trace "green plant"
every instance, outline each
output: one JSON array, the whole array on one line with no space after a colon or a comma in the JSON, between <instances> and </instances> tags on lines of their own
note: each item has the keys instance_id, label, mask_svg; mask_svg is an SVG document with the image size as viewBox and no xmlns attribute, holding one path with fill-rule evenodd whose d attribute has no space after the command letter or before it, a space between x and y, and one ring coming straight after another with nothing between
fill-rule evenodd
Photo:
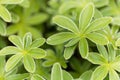
<instances>
[{"instance_id":1,"label":"green plant","mask_svg":"<svg viewBox=\"0 0 120 80\"><path fill-rule=\"evenodd\" d=\"M119 80L120 78L120 67L119 69L120 63L120 22L120 10L119 12L120 6L120 0L48 0L0 0L0 80Z\"/></svg>"}]
</instances>

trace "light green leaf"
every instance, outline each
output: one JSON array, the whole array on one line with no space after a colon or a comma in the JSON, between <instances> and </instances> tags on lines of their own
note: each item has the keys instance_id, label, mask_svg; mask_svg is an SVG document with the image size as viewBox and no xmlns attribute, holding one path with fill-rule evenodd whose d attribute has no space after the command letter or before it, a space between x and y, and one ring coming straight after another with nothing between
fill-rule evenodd
<instances>
[{"instance_id":1,"label":"light green leaf","mask_svg":"<svg viewBox=\"0 0 120 80\"><path fill-rule=\"evenodd\" d=\"M102 45L97 45L97 47L99 51L100 54L106 59L108 59L108 54L106 48Z\"/></svg>"},{"instance_id":2,"label":"light green leaf","mask_svg":"<svg viewBox=\"0 0 120 80\"><path fill-rule=\"evenodd\" d=\"M120 16L118 17L113 17L113 19L112 24L117 25L119 25L120 27Z\"/></svg>"},{"instance_id":3,"label":"light green leaf","mask_svg":"<svg viewBox=\"0 0 120 80\"><path fill-rule=\"evenodd\" d=\"M88 33L102 29L104 29L106 26L107 28L107 26L112 20L112 18L110 17L101 17L103 18L99 18L93 21L89 26L86 31L86 33Z\"/></svg>"},{"instance_id":4,"label":"light green leaf","mask_svg":"<svg viewBox=\"0 0 120 80\"><path fill-rule=\"evenodd\" d=\"M74 53L75 47L77 46L69 46L71 47L66 47L64 51L64 58L67 59L71 58L71 57Z\"/></svg>"},{"instance_id":5,"label":"light green leaf","mask_svg":"<svg viewBox=\"0 0 120 80\"><path fill-rule=\"evenodd\" d=\"M80 38L76 37L78 38L74 38L69 41L65 46L66 47L74 46L78 41L79 43Z\"/></svg>"},{"instance_id":6,"label":"light green leaf","mask_svg":"<svg viewBox=\"0 0 120 80\"><path fill-rule=\"evenodd\" d=\"M7 77L6 76L6 80L22 80L30 76L29 75L28 73L24 73L22 74L14 74Z\"/></svg>"},{"instance_id":7,"label":"light green leaf","mask_svg":"<svg viewBox=\"0 0 120 80\"><path fill-rule=\"evenodd\" d=\"M63 80L63 75L61 67L59 63L55 63L53 66L51 76L51 80Z\"/></svg>"},{"instance_id":8,"label":"light green leaf","mask_svg":"<svg viewBox=\"0 0 120 80\"><path fill-rule=\"evenodd\" d=\"M78 33L79 31L76 24L70 19L67 17L58 15L58 16L53 17L53 23L54 23L61 27L66 29L75 33Z\"/></svg>"},{"instance_id":9,"label":"light green leaf","mask_svg":"<svg viewBox=\"0 0 120 80\"><path fill-rule=\"evenodd\" d=\"M16 54L20 52L20 51L17 47L11 46L6 46L8 47L4 47L0 52L1 57L2 56L5 55Z\"/></svg>"},{"instance_id":10,"label":"light green leaf","mask_svg":"<svg viewBox=\"0 0 120 80\"><path fill-rule=\"evenodd\" d=\"M94 15L94 7L93 3L89 3L89 4L85 6L85 9L84 7L81 13L80 12L79 21L79 26L80 32L84 32L84 31L88 26L92 19Z\"/></svg>"},{"instance_id":11,"label":"light green leaf","mask_svg":"<svg viewBox=\"0 0 120 80\"><path fill-rule=\"evenodd\" d=\"M43 77L37 74L33 74L31 78L31 80L45 80Z\"/></svg>"},{"instance_id":12,"label":"light green leaf","mask_svg":"<svg viewBox=\"0 0 120 80\"><path fill-rule=\"evenodd\" d=\"M35 40L34 40L31 45L31 48L37 48L41 46L45 43L45 39L43 38L39 38Z\"/></svg>"},{"instance_id":13,"label":"light green leaf","mask_svg":"<svg viewBox=\"0 0 120 80\"><path fill-rule=\"evenodd\" d=\"M26 20L28 24L32 25L39 24L45 21L46 19L47 21L48 15L44 13L39 13L34 15L33 15L28 18L28 20Z\"/></svg>"},{"instance_id":14,"label":"light green leaf","mask_svg":"<svg viewBox=\"0 0 120 80\"><path fill-rule=\"evenodd\" d=\"M85 38L81 38L83 39L80 39L79 44L79 52L83 58L86 58L88 55L88 43L86 39Z\"/></svg>"},{"instance_id":15,"label":"light green leaf","mask_svg":"<svg viewBox=\"0 0 120 80\"><path fill-rule=\"evenodd\" d=\"M106 77L108 73L108 68L107 70L106 66L100 66L96 68L92 75L91 80L102 80Z\"/></svg>"},{"instance_id":16,"label":"light green leaf","mask_svg":"<svg viewBox=\"0 0 120 80\"><path fill-rule=\"evenodd\" d=\"M6 35L6 25L1 19L0 21L0 34L2 35Z\"/></svg>"},{"instance_id":17,"label":"light green leaf","mask_svg":"<svg viewBox=\"0 0 120 80\"><path fill-rule=\"evenodd\" d=\"M71 74L64 70L62 70L63 76L63 80L73 80L73 76L72 78Z\"/></svg>"},{"instance_id":18,"label":"light green leaf","mask_svg":"<svg viewBox=\"0 0 120 80\"><path fill-rule=\"evenodd\" d=\"M21 49L23 49L23 45L24 46L22 41L20 37L15 35L13 35L9 37L9 40L16 46Z\"/></svg>"},{"instance_id":19,"label":"light green leaf","mask_svg":"<svg viewBox=\"0 0 120 80\"><path fill-rule=\"evenodd\" d=\"M28 32L28 33L25 34L23 38L24 49L25 49L32 44L32 34Z\"/></svg>"},{"instance_id":20,"label":"light green leaf","mask_svg":"<svg viewBox=\"0 0 120 80\"><path fill-rule=\"evenodd\" d=\"M17 33L18 29L19 28L15 28L19 26L15 24L14 24L7 27L7 35L9 35Z\"/></svg>"},{"instance_id":21,"label":"light green leaf","mask_svg":"<svg viewBox=\"0 0 120 80\"><path fill-rule=\"evenodd\" d=\"M47 43L53 45L61 44L75 37L76 35L70 32L60 32L62 33L58 33L51 36L47 39Z\"/></svg>"},{"instance_id":22,"label":"light green leaf","mask_svg":"<svg viewBox=\"0 0 120 80\"><path fill-rule=\"evenodd\" d=\"M22 2L24 0L0 0L0 3L3 4L18 4Z\"/></svg>"},{"instance_id":23,"label":"light green leaf","mask_svg":"<svg viewBox=\"0 0 120 80\"><path fill-rule=\"evenodd\" d=\"M30 1L28 0L23 0L22 3L18 4L21 6L25 8L29 8L30 6Z\"/></svg>"},{"instance_id":24,"label":"light green leaf","mask_svg":"<svg viewBox=\"0 0 120 80\"><path fill-rule=\"evenodd\" d=\"M88 60L94 64L101 64L99 65L107 63L107 60L102 56L98 53L90 52L87 58Z\"/></svg>"},{"instance_id":25,"label":"light green leaf","mask_svg":"<svg viewBox=\"0 0 120 80\"><path fill-rule=\"evenodd\" d=\"M30 56L29 55L25 55L23 58L23 62L24 66L27 71L32 73L35 72L36 67L34 59Z\"/></svg>"},{"instance_id":26,"label":"light green leaf","mask_svg":"<svg viewBox=\"0 0 120 80\"><path fill-rule=\"evenodd\" d=\"M0 56L0 75L4 75L4 71L5 61L5 56Z\"/></svg>"},{"instance_id":27,"label":"light green leaf","mask_svg":"<svg viewBox=\"0 0 120 80\"><path fill-rule=\"evenodd\" d=\"M95 4L96 7L100 7L107 6L109 4L109 0L93 0Z\"/></svg>"},{"instance_id":28,"label":"light green leaf","mask_svg":"<svg viewBox=\"0 0 120 80\"><path fill-rule=\"evenodd\" d=\"M22 54L17 54L15 55L14 55L8 59L7 63L6 64L5 69L7 72L11 70L19 63L23 56Z\"/></svg>"},{"instance_id":29,"label":"light green leaf","mask_svg":"<svg viewBox=\"0 0 120 80\"><path fill-rule=\"evenodd\" d=\"M28 52L28 56L29 54L30 56L35 58L36 59L40 59L45 57L46 55L46 51L40 48L34 48L36 49L32 49Z\"/></svg>"},{"instance_id":30,"label":"light green leaf","mask_svg":"<svg viewBox=\"0 0 120 80\"><path fill-rule=\"evenodd\" d=\"M95 32L94 32L92 33L87 34L87 36L86 37L92 41L97 44L102 45L108 44L108 39L106 38L107 37L99 33Z\"/></svg>"},{"instance_id":31,"label":"light green leaf","mask_svg":"<svg viewBox=\"0 0 120 80\"><path fill-rule=\"evenodd\" d=\"M120 80L119 76L115 70L111 69L109 71L109 80Z\"/></svg>"},{"instance_id":32,"label":"light green leaf","mask_svg":"<svg viewBox=\"0 0 120 80\"><path fill-rule=\"evenodd\" d=\"M119 37L115 43L116 46L120 46L120 39Z\"/></svg>"},{"instance_id":33,"label":"light green leaf","mask_svg":"<svg viewBox=\"0 0 120 80\"><path fill-rule=\"evenodd\" d=\"M0 16L3 20L7 22L11 22L12 18L11 19L11 14L10 13L4 6L0 5ZM5 1L7 0L3 0Z\"/></svg>"}]
</instances>

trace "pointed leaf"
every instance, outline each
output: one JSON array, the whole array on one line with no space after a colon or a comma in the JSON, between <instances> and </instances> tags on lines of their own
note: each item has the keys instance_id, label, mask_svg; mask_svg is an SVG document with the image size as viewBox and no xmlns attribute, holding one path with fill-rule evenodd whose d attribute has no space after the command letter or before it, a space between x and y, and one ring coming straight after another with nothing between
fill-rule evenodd
<instances>
[{"instance_id":1,"label":"pointed leaf","mask_svg":"<svg viewBox=\"0 0 120 80\"><path fill-rule=\"evenodd\" d=\"M63 80L73 80L73 76L72 78L71 74L64 70L62 70L63 76Z\"/></svg>"},{"instance_id":2,"label":"pointed leaf","mask_svg":"<svg viewBox=\"0 0 120 80\"><path fill-rule=\"evenodd\" d=\"M0 55L5 55L16 54L20 52L21 51L17 48L13 46L8 46L4 48L0 51Z\"/></svg>"},{"instance_id":3,"label":"pointed leaf","mask_svg":"<svg viewBox=\"0 0 120 80\"><path fill-rule=\"evenodd\" d=\"M37 48L41 46L45 43L45 39L43 38L39 38L35 40L34 40L31 45L31 48Z\"/></svg>"},{"instance_id":4,"label":"pointed leaf","mask_svg":"<svg viewBox=\"0 0 120 80\"><path fill-rule=\"evenodd\" d=\"M83 39L80 39L79 44L79 52L82 57L85 58L88 56L88 43L86 39L85 38L81 38Z\"/></svg>"},{"instance_id":5,"label":"pointed leaf","mask_svg":"<svg viewBox=\"0 0 120 80\"><path fill-rule=\"evenodd\" d=\"M46 51L40 48L35 48L37 49L32 49L28 52L28 56L29 54L30 56L35 58L36 59L40 59L45 57L46 55Z\"/></svg>"},{"instance_id":6,"label":"pointed leaf","mask_svg":"<svg viewBox=\"0 0 120 80\"><path fill-rule=\"evenodd\" d=\"M76 24L70 19L64 16L62 16L58 15L60 16L56 16L53 18L53 22L59 26L66 29L75 33L79 32Z\"/></svg>"},{"instance_id":7,"label":"pointed leaf","mask_svg":"<svg viewBox=\"0 0 120 80\"><path fill-rule=\"evenodd\" d=\"M92 75L91 80L97 80L95 79L99 80L103 80L107 75L108 71L106 67L107 66L100 66L96 68Z\"/></svg>"},{"instance_id":8,"label":"pointed leaf","mask_svg":"<svg viewBox=\"0 0 120 80\"><path fill-rule=\"evenodd\" d=\"M71 57L73 54L76 46L69 46L71 47L66 47L64 51L64 58L67 59L71 58Z\"/></svg>"},{"instance_id":9,"label":"pointed leaf","mask_svg":"<svg viewBox=\"0 0 120 80\"><path fill-rule=\"evenodd\" d=\"M35 72L36 67L34 59L30 56L29 55L25 55L23 58L23 62L24 66L27 71L32 73Z\"/></svg>"},{"instance_id":10,"label":"pointed leaf","mask_svg":"<svg viewBox=\"0 0 120 80\"><path fill-rule=\"evenodd\" d=\"M103 64L107 63L107 60L102 56L98 53L90 52L87 58L88 60L94 64Z\"/></svg>"},{"instance_id":11,"label":"pointed leaf","mask_svg":"<svg viewBox=\"0 0 120 80\"><path fill-rule=\"evenodd\" d=\"M106 38L107 37L99 33L95 32L87 34L87 36L85 36L93 42L97 44L102 45L108 44L108 39Z\"/></svg>"},{"instance_id":12,"label":"pointed leaf","mask_svg":"<svg viewBox=\"0 0 120 80\"><path fill-rule=\"evenodd\" d=\"M31 80L45 80L43 77L37 74L34 74L31 78Z\"/></svg>"},{"instance_id":13,"label":"pointed leaf","mask_svg":"<svg viewBox=\"0 0 120 80\"><path fill-rule=\"evenodd\" d=\"M61 67L59 63L55 63L53 66L51 76L51 80L63 80L63 75Z\"/></svg>"},{"instance_id":14,"label":"pointed leaf","mask_svg":"<svg viewBox=\"0 0 120 80\"><path fill-rule=\"evenodd\" d=\"M7 72L11 70L19 63L23 56L22 54L17 54L15 55L14 55L8 59L7 63L6 64L5 69Z\"/></svg>"},{"instance_id":15,"label":"pointed leaf","mask_svg":"<svg viewBox=\"0 0 120 80\"><path fill-rule=\"evenodd\" d=\"M86 31L86 33L88 33L102 29L104 29L106 26L107 28L107 26L112 20L112 18L110 17L101 17L103 18L99 18L93 21L89 26Z\"/></svg>"},{"instance_id":16,"label":"pointed leaf","mask_svg":"<svg viewBox=\"0 0 120 80\"><path fill-rule=\"evenodd\" d=\"M73 33L69 32L60 32L62 33L58 33L51 36L47 39L47 43L53 45L61 44L75 37L75 35Z\"/></svg>"},{"instance_id":17,"label":"pointed leaf","mask_svg":"<svg viewBox=\"0 0 120 80\"><path fill-rule=\"evenodd\" d=\"M0 16L3 20L7 22L11 22L12 18L11 19L11 14L10 13L4 6L0 5ZM3 0L5 1L7 0Z\"/></svg>"},{"instance_id":18,"label":"pointed leaf","mask_svg":"<svg viewBox=\"0 0 120 80\"><path fill-rule=\"evenodd\" d=\"M94 7L93 3L89 3L89 4L85 6L85 9L84 7L81 13L80 12L79 21L79 28L82 33L88 26L92 19L94 15Z\"/></svg>"},{"instance_id":19,"label":"pointed leaf","mask_svg":"<svg viewBox=\"0 0 120 80\"><path fill-rule=\"evenodd\" d=\"M23 49L23 43L20 37L16 36L17 35L13 35L9 37L9 40L16 46L21 49Z\"/></svg>"},{"instance_id":20,"label":"pointed leaf","mask_svg":"<svg viewBox=\"0 0 120 80\"><path fill-rule=\"evenodd\" d=\"M117 72L115 70L111 69L109 71L109 80L120 80L119 75L118 73L117 75Z\"/></svg>"}]
</instances>

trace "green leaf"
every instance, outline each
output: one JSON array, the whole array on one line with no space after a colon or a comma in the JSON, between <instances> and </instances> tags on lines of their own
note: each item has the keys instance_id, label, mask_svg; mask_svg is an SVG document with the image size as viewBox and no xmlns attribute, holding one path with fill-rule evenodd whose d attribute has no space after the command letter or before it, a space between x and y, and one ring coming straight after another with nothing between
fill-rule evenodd
<instances>
[{"instance_id":1,"label":"green leaf","mask_svg":"<svg viewBox=\"0 0 120 80\"><path fill-rule=\"evenodd\" d=\"M20 52L20 51L17 47L11 46L6 46L8 47L4 47L0 52L1 57L3 55L5 55L16 54Z\"/></svg>"},{"instance_id":2,"label":"green leaf","mask_svg":"<svg viewBox=\"0 0 120 80\"><path fill-rule=\"evenodd\" d=\"M7 22L11 22L12 18L11 19L11 14L9 12L4 6L0 5L0 16L3 20ZM5 1L7 0L3 0Z\"/></svg>"},{"instance_id":3,"label":"green leaf","mask_svg":"<svg viewBox=\"0 0 120 80\"><path fill-rule=\"evenodd\" d=\"M85 6L85 9L84 7L81 13L80 12L79 21L79 26L80 32L83 32L88 26L92 19L94 15L94 7L93 3L89 3L89 4Z\"/></svg>"},{"instance_id":4,"label":"green leaf","mask_svg":"<svg viewBox=\"0 0 120 80\"><path fill-rule=\"evenodd\" d=\"M15 24L14 24L7 27L7 35L9 35L17 33L18 29L19 28L15 28L19 26Z\"/></svg>"},{"instance_id":5,"label":"green leaf","mask_svg":"<svg viewBox=\"0 0 120 80\"><path fill-rule=\"evenodd\" d=\"M94 64L101 64L99 65L107 63L107 60L102 56L98 53L90 52L87 58L88 60Z\"/></svg>"},{"instance_id":6,"label":"green leaf","mask_svg":"<svg viewBox=\"0 0 120 80\"><path fill-rule=\"evenodd\" d=\"M116 46L120 46L120 39L119 37L115 43Z\"/></svg>"},{"instance_id":7,"label":"green leaf","mask_svg":"<svg viewBox=\"0 0 120 80\"><path fill-rule=\"evenodd\" d=\"M5 56L0 56L0 74L3 75L4 75L4 71L5 61Z\"/></svg>"},{"instance_id":8,"label":"green leaf","mask_svg":"<svg viewBox=\"0 0 120 80\"><path fill-rule=\"evenodd\" d=\"M64 58L66 59L70 59L71 57L74 53L74 51L76 46L69 46L71 47L66 47L64 51Z\"/></svg>"},{"instance_id":9,"label":"green leaf","mask_svg":"<svg viewBox=\"0 0 120 80\"><path fill-rule=\"evenodd\" d=\"M24 49L25 49L32 44L32 34L30 33L26 33L23 38Z\"/></svg>"},{"instance_id":10,"label":"green leaf","mask_svg":"<svg viewBox=\"0 0 120 80\"><path fill-rule=\"evenodd\" d=\"M37 48L41 46L45 43L45 39L43 38L39 38L35 40L34 40L31 45L31 48Z\"/></svg>"},{"instance_id":11,"label":"green leaf","mask_svg":"<svg viewBox=\"0 0 120 80\"><path fill-rule=\"evenodd\" d=\"M6 35L6 25L1 19L0 21L0 34L2 35Z\"/></svg>"},{"instance_id":12,"label":"green leaf","mask_svg":"<svg viewBox=\"0 0 120 80\"><path fill-rule=\"evenodd\" d=\"M79 44L79 52L83 58L86 58L88 55L88 43L86 39L85 38L81 38L83 39L80 39Z\"/></svg>"},{"instance_id":13,"label":"green leaf","mask_svg":"<svg viewBox=\"0 0 120 80\"><path fill-rule=\"evenodd\" d=\"M58 33L51 36L47 39L47 43L53 45L61 44L75 37L75 34L74 34L70 32L60 32L62 33Z\"/></svg>"},{"instance_id":14,"label":"green leaf","mask_svg":"<svg viewBox=\"0 0 120 80\"><path fill-rule=\"evenodd\" d=\"M5 69L7 72L13 69L21 60L23 56L22 54L17 54L15 55L14 55L8 59L8 60L6 64Z\"/></svg>"},{"instance_id":15,"label":"green leaf","mask_svg":"<svg viewBox=\"0 0 120 80\"><path fill-rule=\"evenodd\" d=\"M30 56L29 55L25 55L23 58L23 62L24 66L27 71L32 73L35 72L36 67L34 59Z\"/></svg>"},{"instance_id":16,"label":"green leaf","mask_svg":"<svg viewBox=\"0 0 120 80\"><path fill-rule=\"evenodd\" d=\"M115 70L111 69L109 71L109 80L120 80L119 76Z\"/></svg>"},{"instance_id":17,"label":"green leaf","mask_svg":"<svg viewBox=\"0 0 120 80\"><path fill-rule=\"evenodd\" d=\"M34 48L36 49L32 49L28 52L28 56L29 54L30 56L35 58L36 59L40 59L45 57L46 55L46 51L40 48Z\"/></svg>"},{"instance_id":18,"label":"green leaf","mask_svg":"<svg viewBox=\"0 0 120 80\"><path fill-rule=\"evenodd\" d=\"M102 80L106 77L108 73L108 68L107 70L106 66L100 66L96 68L92 75L91 80L97 80L95 79L99 80Z\"/></svg>"},{"instance_id":19,"label":"green leaf","mask_svg":"<svg viewBox=\"0 0 120 80\"><path fill-rule=\"evenodd\" d=\"M75 33L78 33L79 31L76 24L70 19L68 17L57 15L59 16L55 16L53 19L53 23L54 23L61 27L66 29Z\"/></svg>"},{"instance_id":20,"label":"green leaf","mask_svg":"<svg viewBox=\"0 0 120 80\"><path fill-rule=\"evenodd\" d=\"M20 37L15 35L13 35L9 37L9 40L16 46L21 49L23 49L23 45L24 46L22 41Z\"/></svg>"},{"instance_id":21,"label":"green leaf","mask_svg":"<svg viewBox=\"0 0 120 80\"><path fill-rule=\"evenodd\" d=\"M100 7L107 6L109 4L109 0L93 0L95 4L96 7Z\"/></svg>"},{"instance_id":22,"label":"green leaf","mask_svg":"<svg viewBox=\"0 0 120 80\"><path fill-rule=\"evenodd\" d=\"M22 3L18 4L21 6L25 8L29 8L30 6L30 1L28 0L23 0Z\"/></svg>"},{"instance_id":23,"label":"green leaf","mask_svg":"<svg viewBox=\"0 0 120 80\"><path fill-rule=\"evenodd\" d=\"M24 0L1 0L0 3L3 4L18 4L22 2Z\"/></svg>"},{"instance_id":24,"label":"green leaf","mask_svg":"<svg viewBox=\"0 0 120 80\"><path fill-rule=\"evenodd\" d=\"M45 80L43 77L37 74L33 74L31 78L31 80Z\"/></svg>"},{"instance_id":25,"label":"green leaf","mask_svg":"<svg viewBox=\"0 0 120 80\"><path fill-rule=\"evenodd\" d=\"M100 54L106 59L108 59L108 54L106 48L102 45L97 45L97 47L99 51Z\"/></svg>"},{"instance_id":26,"label":"green leaf","mask_svg":"<svg viewBox=\"0 0 120 80\"><path fill-rule=\"evenodd\" d=\"M6 76L6 80L22 80L30 76L29 75L28 73L24 73L22 74L14 74L7 77Z\"/></svg>"},{"instance_id":27,"label":"green leaf","mask_svg":"<svg viewBox=\"0 0 120 80\"><path fill-rule=\"evenodd\" d=\"M79 43L80 38L76 37L78 38L74 38L69 41L65 46L66 47L74 46L78 41Z\"/></svg>"},{"instance_id":28,"label":"green leaf","mask_svg":"<svg viewBox=\"0 0 120 80\"><path fill-rule=\"evenodd\" d=\"M86 33L90 33L91 32L103 29L106 27L107 27L107 26L112 20L112 18L110 17L101 17L103 18L99 18L93 21L89 26L86 31Z\"/></svg>"},{"instance_id":29,"label":"green leaf","mask_svg":"<svg viewBox=\"0 0 120 80\"><path fill-rule=\"evenodd\" d=\"M87 36L86 37L95 43L100 45L104 45L108 44L108 39L106 38L107 37L99 33L95 32L94 32L92 33L87 34Z\"/></svg>"},{"instance_id":30,"label":"green leaf","mask_svg":"<svg viewBox=\"0 0 120 80\"><path fill-rule=\"evenodd\" d=\"M73 76L72 78L71 74L64 70L62 70L63 76L63 80L73 80Z\"/></svg>"},{"instance_id":31,"label":"green leaf","mask_svg":"<svg viewBox=\"0 0 120 80\"><path fill-rule=\"evenodd\" d=\"M25 20L28 22L25 22L31 25L39 24L44 22L46 19L47 21L48 15L44 13L38 13L34 15L33 15L28 18L28 20Z\"/></svg>"},{"instance_id":32,"label":"green leaf","mask_svg":"<svg viewBox=\"0 0 120 80\"><path fill-rule=\"evenodd\" d=\"M63 75L61 67L59 63L55 63L52 68L51 79L52 80L63 80Z\"/></svg>"}]
</instances>

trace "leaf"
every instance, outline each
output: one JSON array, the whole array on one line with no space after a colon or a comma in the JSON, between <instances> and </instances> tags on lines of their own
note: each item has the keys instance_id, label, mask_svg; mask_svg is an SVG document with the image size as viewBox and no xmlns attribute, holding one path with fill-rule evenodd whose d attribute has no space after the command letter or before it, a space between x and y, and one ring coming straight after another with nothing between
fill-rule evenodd
<instances>
[{"instance_id":1,"label":"leaf","mask_svg":"<svg viewBox=\"0 0 120 80\"><path fill-rule=\"evenodd\" d=\"M5 61L5 56L0 56L0 74L3 75L4 75L4 71Z\"/></svg>"},{"instance_id":2,"label":"leaf","mask_svg":"<svg viewBox=\"0 0 120 80\"><path fill-rule=\"evenodd\" d=\"M39 38L35 40L34 40L31 45L31 48L37 48L41 46L45 43L45 39L43 38Z\"/></svg>"},{"instance_id":3,"label":"leaf","mask_svg":"<svg viewBox=\"0 0 120 80\"><path fill-rule=\"evenodd\" d=\"M6 34L6 25L1 19L0 21L0 34L5 36Z\"/></svg>"},{"instance_id":4,"label":"leaf","mask_svg":"<svg viewBox=\"0 0 120 80\"><path fill-rule=\"evenodd\" d=\"M108 55L107 51L105 47L101 45L97 45L97 47L99 51L100 54L106 59L108 59Z\"/></svg>"},{"instance_id":5,"label":"leaf","mask_svg":"<svg viewBox=\"0 0 120 80\"><path fill-rule=\"evenodd\" d=\"M33 15L28 18L26 23L30 24L31 25L39 24L44 22L46 19L47 21L48 15L44 13L38 13L34 15Z\"/></svg>"},{"instance_id":6,"label":"leaf","mask_svg":"<svg viewBox=\"0 0 120 80\"><path fill-rule=\"evenodd\" d=\"M76 37L78 38L74 38L69 41L65 46L66 47L74 46L78 41L79 43L80 38Z\"/></svg>"},{"instance_id":7,"label":"leaf","mask_svg":"<svg viewBox=\"0 0 120 80\"><path fill-rule=\"evenodd\" d=\"M23 62L24 66L27 71L32 73L35 72L36 67L34 59L30 56L29 55L25 55L23 58Z\"/></svg>"},{"instance_id":8,"label":"leaf","mask_svg":"<svg viewBox=\"0 0 120 80\"><path fill-rule=\"evenodd\" d=\"M81 38L83 39L80 39L79 44L79 52L82 57L85 58L88 56L88 43L86 39L85 38Z\"/></svg>"},{"instance_id":9,"label":"leaf","mask_svg":"<svg viewBox=\"0 0 120 80\"><path fill-rule=\"evenodd\" d=\"M28 73L24 73L22 74L14 74L7 77L6 76L6 80L22 80L30 76L29 75Z\"/></svg>"},{"instance_id":10,"label":"leaf","mask_svg":"<svg viewBox=\"0 0 120 80\"><path fill-rule=\"evenodd\" d=\"M80 14L79 19L79 26L80 32L84 32L84 31L88 26L92 19L94 15L94 7L93 3L90 3L84 7Z\"/></svg>"},{"instance_id":11,"label":"leaf","mask_svg":"<svg viewBox=\"0 0 120 80\"><path fill-rule=\"evenodd\" d=\"M30 6L30 1L28 0L23 0L22 3L18 4L21 6L25 8L29 8Z\"/></svg>"},{"instance_id":12,"label":"leaf","mask_svg":"<svg viewBox=\"0 0 120 80\"><path fill-rule=\"evenodd\" d=\"M28 33L25 34L23 38L24 49L28 48L32 43L32 34L28 32Z\"/></svg>"},{"instance_id":13,"label":"leaf","mask_svg":"<svg viewBox=\"0 0 120 80\"><path fill-rule=\"evenodd\" d=\"M37 49L32 49L28 52L28 56L29 54L30 56L35 58L36 59L40 59L45 57L46 55L46 51L40 48L35 48Z\"/></svg>"},{"instance_id":14,"label":"leaf","mask_svg":"<svg viewBox=\"0 0 120 80\"><path fill-rule=\"evenodd\" d=\"M8 60L5 67L6 72L7 72L13 69L21 60L23 56L22 54L17 54L15 55L14 55L8 59Z\"/></svg>"},{"instance_id":15,"label":"leaf","mask_svg":"<svg viewBox=\"0 0 120 80\"><path fill-rule=\"evenodd\" d=\"M107 28L107 26L112 20L112 18L110 17L104 17L96 19L88 26L88 28L86 29L86 33L88 33L99 30L104 29L106 26Z\"/></svg>"},{"instance_id":16,"label":"leaf","mask_svg":"<svg viewBox=\"0 0 120 80\"><path fill-rule=\"evenodd\" d=\"M22 41L21 38L15 35L13 35L9 37L9 40L16 46L21 49L23 49L23 45L24 46Z\"/></svg>"},{"instance_id":17,"label":"leaf","mask_svg":"<svg viewBox=\"0 0 120 80\"><path fill-rule=\"evenodd\" d=\"M59 63L55 63L52 68L51 79L52 80L63 80L63 75L62 70Z\"/></svg>"},{"instance_id":18,"label":"leaf","mask_svg":"<svg viewBox=\"0 0 120 80\"><path fill-rule=\"evenodd\" d=\"M76 46L69 46L71 47L66 47L64 51L64 58L66 59L70 59L73 54L74 54L74 49L75 51Z\"/></svg>"},{"instance_id":19,"label":"leaf","mask_svg":"<svg viewBox=\"0 0 120 80\"><path fill-rule=\"evenodd\" d=\"M111 69L109 71L109 80L120 80L119 76L115 70Z\"/></svg>"},{"instance_id":20,"label":"leaf","mask_svg":"<svg viewBox=\"0 0 120 80\"><path fill-rule=\"evenodd\" d=\"M45 80L43 77L37 74L33 74L33 77L32 75L31 80Z\"/></svg>"},{"instance_id":21,"label":"leaf","mask_svg":"<svg viewBox=\"0 0 120 80\"><path fill-rule=\"evenodd\" d=\"M7 22L11 22L12 18L11 19L11 14L9 12L4 6L0 5L0 16L3 20ZM7 0L3 0L5 1Z\"/></svg>"},{"instance_id":22,"label":"leaf","mask_svg":"<svg viewBox=\"0 0 120 80\"><path fill-rule=\"evenodd\" d=\"M0 3L3 4L18 4L22 2L24 0L1 0Z\"/></svg>"},{"instance_id":23,"label":"leaf","mask_svg":"<svg viewBox=\"0 0 120 80\"><path fill-rule=\"evenodd\" d=\"M17 47L11 46L6 46L8 47L4 47L0 52L1 57L2 56L5 55L16 54L20 52L20 51Z\"/></svg>"},{"instance_id":24,"label":"leaf","mask_svg":"<svg viewBox=\"0 0 120 80\"><path fill-rule=\"evenodd\" d=\"M70 19L67 17L58 15L58 16L53 17L53 23L54 23L63 28L73 32L76 33L80 32L79 31L76 24Z\"/></svg>"},{"instance_id":25,"label":"leaf","mask_svg":"<svg viewBox=\"0 0 120 80\"><path fill-rule=\"evenodd\" d=\"M53 45L61 44L75 37L75 35L73 33L69 32L60 32L62 33L58 33L51 36L47 39L47 43Z\"/></svg>"},{"instance_id":26,"label":"leaf","mask_svg":"<svg viewBox=\"0 0 120 80\"><path fill-rule=\"evenodd\" d=\"M109 0L96 0L98 1L94 0L93 0L95 4L96 7L100 7L107 6L109 4Z\"/></svg>"},{"instance_id":27,"label":"leaf","mask_svg":"<svg viewBox=\"0 0 120 80\"><path fill-rule=\"evenodd\" d=\"M7 27L7 35L9 35L17 33L18 29L19 28L15 28L19 26L15 24L14 24Z\"/></svg>"},{"instance_id":28,"label":"leaf","mask_svg":"<svg viewBox=\"0 0 120 80\"><path fill-rule=\"evenodd\" d=\"M108 71L106 67L107 66L100 66L96 68L92 75L91 80L97 80L95 79L99 80L103 80L107 75Z\"/></svg>"},{"instance_id":29,"label":"leaf","mask_svg":"<svg viewBox=\"0 0 120 80\"><path fill-rule=\"evenodd\" d=\"M102 56L98 53L90 52L87 58L88 60L94 64L101 64L99 65L107 63L107 60Z\"/></svg>"},{"instance_id":30,"label":"leaf","mask_svg":"<svg viewBox=\"0 0 120 80\"><path fill-rule=\"evenodd\" d=\"M73 80L73 76L72 78L71 74L64 70L62 70L63 76L63 80Z\"/></svg>"},{"instance_id":31,"label":"leaf","mask_svg":"<svg viewBox=\"0 0 120 80\"><path fill-rule=\"evenodd\" d=\"M87 36L85 36L93 42L100 45L104 45L108 44L108 39L106 38L107 37L99 33L95 32L87 34Z\"/></svg>"},{"instance_id":32,"label":"leaf","mask_svg":"<svg viewBox=\"0 0 120 80\"><path fill-rule=\"evenodd\" d=\"M115 43L116 46L120 46L120 38L118 38Z\"/></svg>"}]
</instances>

